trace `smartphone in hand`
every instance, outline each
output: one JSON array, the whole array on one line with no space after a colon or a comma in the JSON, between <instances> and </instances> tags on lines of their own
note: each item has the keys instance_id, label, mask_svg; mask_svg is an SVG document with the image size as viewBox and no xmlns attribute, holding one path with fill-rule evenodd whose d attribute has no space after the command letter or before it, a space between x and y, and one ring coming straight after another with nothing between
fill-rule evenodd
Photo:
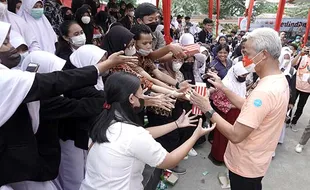
<instances>
[{"instance_id":1,"label":"smartphone in hand","mask_svg":"<svg viewBox=\"0 0 310 190\"><path fill-rule=\"evenodd\" d=\"M37 72L39 68L40 65L35 63L30 63L26 69L26 71L31 72Z\"/></svg>"}]
</instances>

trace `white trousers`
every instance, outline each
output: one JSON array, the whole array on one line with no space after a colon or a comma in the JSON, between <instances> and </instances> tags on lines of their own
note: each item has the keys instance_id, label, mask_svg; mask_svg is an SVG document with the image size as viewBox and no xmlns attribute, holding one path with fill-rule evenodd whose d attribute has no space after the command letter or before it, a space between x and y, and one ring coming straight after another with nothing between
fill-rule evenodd
<instances>
[{"instance_id":1,"label":"white trousers","mask_svg":"<svg viewBox=\"0 0 310 190\"><path fill-rule=\"evenodd\" d=\"M59 181L63 189L64 190L77 190L80 188L81 184L84 179L85 175L85 165L87 153L88 152L79 148L75 147L74 142L75 141L70 140L64 141L60 140L61 150L61 159L59 175Z\"/></svg>"}]
</instances>

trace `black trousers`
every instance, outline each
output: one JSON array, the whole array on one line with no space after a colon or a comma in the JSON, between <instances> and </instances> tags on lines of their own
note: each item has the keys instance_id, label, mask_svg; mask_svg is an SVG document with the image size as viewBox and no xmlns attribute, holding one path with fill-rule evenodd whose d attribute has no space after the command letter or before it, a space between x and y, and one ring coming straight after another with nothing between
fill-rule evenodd
<instances>
[{"instance_id":1,"label":"black trousers","mask_svg":"<svg viewBox=\"0 0 310 190\"><path fill-rule=\"evenodd\" d=\"M310 93L303 92L296 89L296 100L299 96L299 102L298 100L297 108L294 115L292 122L292 124L296 124L301 115L302 115L304 106L306 105L308 98L310 94Z\"/></svg>"},{"instance_id":2,"label":"black trousers","mask_svg":"<svg viewBox=\"0 0 310 190\"><path fill-rule=\"evenodd\" d=\"M230 180L231 190L262 190L262 185L261 180L262 182L263 177L253 178L246 178L238 175L230 171L229 172L229 176Z\"/></svg>"}]
</instances>

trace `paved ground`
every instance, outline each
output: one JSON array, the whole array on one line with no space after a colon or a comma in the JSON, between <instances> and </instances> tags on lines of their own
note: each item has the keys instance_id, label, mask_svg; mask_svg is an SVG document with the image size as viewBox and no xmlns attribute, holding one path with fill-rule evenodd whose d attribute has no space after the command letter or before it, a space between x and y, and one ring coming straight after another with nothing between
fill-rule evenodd
<instances>
[{"instance_id":1,"label":"paved ground","mask_svg":"<svg viewBox=\"0 0 310 190\"><path fill-rule=\"evenodd\" d=\"M300 130L296 133L287 128L284 144L278 146L276 152L276 156L273 160L267 174L263 180L263 190L310 190L310 141L301 154L296 153L294 149L302 134L304 127L310 118L310 99L305 107L304 112L300 119L299 118L298 126ZM198 153L198 157L191 157L187 160L181 162L180 166L187 168L187 174L180 176L179 180L175 186L169 189L176 190L220 190L221 188L217 178L218 173L227 171L225 167L219 167L212 164L207 157L210 151L211 145L207 142L196 148ZM210 172L205 177L201 174L206 171Z\"/></svg>"}]
</instances>

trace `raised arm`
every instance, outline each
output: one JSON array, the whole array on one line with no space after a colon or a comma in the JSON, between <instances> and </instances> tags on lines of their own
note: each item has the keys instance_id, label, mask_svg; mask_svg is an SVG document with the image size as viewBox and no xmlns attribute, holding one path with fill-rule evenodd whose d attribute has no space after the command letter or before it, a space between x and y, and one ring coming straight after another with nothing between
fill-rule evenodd
<instances>
[{"instance_id":1,"label":"raised arm","mask_svg":"<svg viewBox=\"0 0 310 190\"><path fill-rule=\"evenodd\" d=\"M60 95L68 91L74 90L88 86L96 85L98 76L98 70L93 65L88 67L82 68L63 71L59 71L51 73L43 74L36 74L34 82L31 88L23 102L26 103L33 101L46 99L55 96Z\"/></svg>"},{"instance_id":2,"label":"raised arm","mask_svg":"<svg viewBox=\"0 0 310 190\"><path fill-rule=\"evenodd\" d=\"M220 77L217 76L217 74L210 72L209 71L208 75L212 76L213 79L208 79L209 82L215 86L215 87L223 92L229 100L236 108L241 109L245 101L245 99L231 91L231 90L224 86L220 78Z\"/></svg>"},{"instance_id":3,"label":"raised arm","mask_svg":"<svg viewBox=\"0 0 310 190\"><path fill-rule=\"evenodd\" d=\"M83 98L79 100L73 99L68 98L60 96L57 96L40 102L40 118L46 119L49 120L57 119L70 118L85 117L89 117L96 116L100 114L103 108L104 100L105 102L104 98Z\"/></svg>"}]
</instances>

